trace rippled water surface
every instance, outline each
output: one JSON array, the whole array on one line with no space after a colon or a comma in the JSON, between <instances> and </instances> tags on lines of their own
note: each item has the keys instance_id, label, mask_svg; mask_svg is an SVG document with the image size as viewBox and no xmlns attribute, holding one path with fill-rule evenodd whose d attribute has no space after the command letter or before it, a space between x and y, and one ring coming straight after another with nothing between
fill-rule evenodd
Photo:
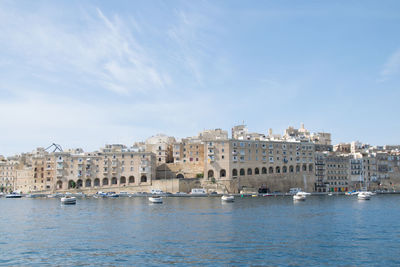
<instances>
[{"instance_id":1,"label":"rippled water surface","mask_svg":"<svg viewBox=\"0 0 400 267\"><path fill-rule=\"evenodd\" d=\"M163 204L149 204L147 198L89 199L78 200L77 205L61 206L59 199L0 199L0 265L12 266L31 265L67 265L71 266L94 265L120 266L145 264L150 265L174 264L181 265L259 265L324 266L385 265L389 266L400 265L400 195L377 195L369 201L358 201L356 197L342 196L311 196L304 202L294 203L290 197L237 198L234 203L221 203L220 198L166 198Z\"/></svg>"}]
</instances>

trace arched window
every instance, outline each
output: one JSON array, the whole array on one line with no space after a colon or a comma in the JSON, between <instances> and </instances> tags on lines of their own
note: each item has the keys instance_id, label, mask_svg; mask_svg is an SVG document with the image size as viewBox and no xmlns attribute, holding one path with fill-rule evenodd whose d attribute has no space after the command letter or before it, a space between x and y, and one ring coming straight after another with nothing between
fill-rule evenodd
<instances>
[{"instance_id":1,"label":"arched window","mask_svg":"<svg viewBox=\"0 0 400 267\"><path fill-rule=\"evenodd\" d=\"M240 170L240 176L244 176L245 175L245 171L242 167Z\"/></svg>"},{"instance_id":2,"label":"arched window","mask_svg":"<svg viewBox=\"0 0 400 267\"><path fill-rule=\"evenodd\" d=\"M255 168L255 172L254 170L256 176L257 175L259 174L259 168Z\"/></svg>"},{"instance_id":3,"label":"arched window","mask_svg":"<svg viewBox=\"0 0 400 267\"><path fill-rule=\"evenodd\" d=\"M112 186L113 185L117 185L117 178L115 177L113 177L111 181Z\"/></svg>"},{"instance_id":4,"label":"arched window","mask_svg":"<svg viewBox=\"0 0 400 267\"><path fill-rule=\"evenodd\" d=\"M271 175L274 171L273 172L273 167L269 167L269 172Z\"/></svg>"},{"instance_id":5,"label":"arched window","mask_svg":"<svg viewBox=\"0 0 400 267\"><path fill-rule=\"evenodd\" d=\"M280 173L280 167L278 165L276 168L276 173Z\"/></svg>"},{"instance_id":6,"label":"arched window","mask_svg":"<svg viewBox=\"0 0 400 267\"><path fill-rule=\"evenodd\" d=\"M237 177L238 174L237 169L233 169L232 171L232 175L233 177Z\"/></svg>"},{"instance_id":7,"label":"arched window","mask_svg":"<svg viewBox=\"0 0 400 267\"><path fill-rule=\"evenodd\" d=\"M97 177L94 181L94 186L100 186L100 179L98 178Z\"/></svg>"},{"instance_id":8,"label":"arched window","mask_svg":"<svg viewBox=\"0 0 400 267\"><path fill-rule=\"evenodd\" d=\"M287 173L287 167L285 166L282 167L282 172L285 173Z\"/></svg>"},{"instance_id":9,"label":"arched window","mask_svg":"<svg viewBox=\"0 0 400 267\"><path fill-rule=\"evenodd\" d=\"M252 175L252 169L250 168L248 168L247 173L247 175Z\"/></svg>"},{"instance_id":10,"label":"arched window","mask_svg":"<svg viewBox=\"0 0 400 267\"><path fill-rule=\"evenodd\" d=\"M62 189L63 184L62 181L57 181L57 189Z\"/></svg>"},{"instance_id":11,"label":"arched window","mask_svg":"<svg viewBox=\"0 0 400 267\"><path fill-rule=\"evenodd\" d=\"M85 183L85 187L91 187L91 179L86 179Z\"/></svg>"},{"instance_id":12,"label":"arched window","mask_svg":"<svg viewBox=\"0 0 400 267\"><path fill-rule=\"evenodd\" d=\"M312 172L313 170L313 164L309 164L309 172Z\"/></svg>"},{"instance_id":13,"label":"arched window","mask_svg":"<svg viewBox=\"0 0 400 267\"><path fill-rule=\"evenodd\" d=\"M225 169L221 169L220 172L220 177L226 177L226 173Z\"/></svg>"},{"instance_id":14,"label":"arched window","mask_svg":"<svg viewBox=\"0 0 400 267\"><path fill-rule=\"evenodd\" d=\"M303 164L302 169L302 171L307 171L307 165L305 164Z\"/></svg>"},{"instance_id":15,"label":"arched window","mask_svg":"<svg viewBox=\"0 0 400 267\"><path fill-rule=\"evenodd\" d=\"M213 170L209 170L208 173L208 178L213 178L214 176L214 171Z\"/></svg>"},{"instance_id":16,"label":"arched window","mask_svg":"<svg viewBox=\"0 0 400 267\"><path fill-rule=\"evenodd\" d=\"M125 184L126 182L126 177L124 176L123 175L120 179L120 184Z\"/></svg>"},{"instance_id":17,"label":"arched window","mask_svg":"<svg viewBox=\"0 0 400 267\"><path fill-rule=\"evenodd\" d=\"M144 176L141 176L141 181L142 183L146 183L147 181L147 179L146 175L142 175Z\"/></svg>"},{"instance_id":18,"label":"arched window","mask_svg":"<svg viewBox=\"0 0 400 267\"><path fill-rule=\"evenodd\" d=\"M80 179L78 179L76 184L77 188L79 188L83 186L83 181Z\"/></svg>"},{"instance_id":19,"label":"arched window","mask_svg":"<svg viewBox=\"0 0 400 267\"><path fill-rule=\"evenodd\" d=\"M292 166L289 167L289 172L292 173L294 172L294 167Z\"/></svg>"},{"instance_id":20,"label":"arched window","mask_svg":"<svg viewBox=\"0 0 400 267\"><path fill-rule=\"evenodd\" d=\"M71 180L69 180L68 185L68 189L75 188L76 188L76 184L75 181Z\"/></svg>"},{"instance_id":21,"label":"arched window","mask_svg":"<svg viewBox=\"0 0 400 267\"><path fill-rule=\"evenodd\" d=\"M102 184L103 186L108 185L108 178L104 178L102 182Z\"/></svg>"},{"instance_id":22,"label":"arched window","mask_svg":"<svg viewBox=\"0 0 400 267\"><path fill-rule=\"evenodd\" d=\"M267 172L267 170L264 166L262 169L262 174L266 174Z\"/></svg>"},{"instance_id":23,"label":"arched window","mask_svg":"<svg viewBox=\"0 0 400 267\"><path fill-rule=\"evenodd\" d=\"M130 176L129 179L129 183L134 183L135 181L135 180L134 176Z\"/></svg>"},{"instance_id":24,"label":"arched window","mask_svg":"<svg viewBox=\"0 0 400 267\"><path fill-rule=\"evenodd\" d=\"M296 172L300 172L300 166L298 165L296 165Z\"/></svg>"},{"instance_id":25,"label":"arched window","mask_svg":"<svg viewBox=\"0 0 400 267\"><path fill-rule=\"evenodd\" d=\"M184 177L184 175L180 173L178 174L177 174L176 178L181 179L185 178Z\"/></svg>"}]
</instances>

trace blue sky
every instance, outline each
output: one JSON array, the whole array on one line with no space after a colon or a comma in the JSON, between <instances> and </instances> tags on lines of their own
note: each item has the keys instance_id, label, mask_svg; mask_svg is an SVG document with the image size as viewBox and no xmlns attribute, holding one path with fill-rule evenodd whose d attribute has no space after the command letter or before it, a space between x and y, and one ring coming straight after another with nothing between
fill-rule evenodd
<instances>
[{"instance_id":1,"label":"blue sky","mask_svg":"<svg viewBox=\"0 0 400 267\"><path fill-rule=\"evenodd\" d=\"M400 128L398 107L400 96L400 1L0 1L0 154L7 155L34 150L36 146L46 146L54 142L66 148L81 147L88 151L96 149L106 143L133 144L159 132L180 137L193 136L203 129L222 128L229 131L233 125L244 122L251 131L267 132L270 127L278 134L290 125L298 127L302 121L310 131L327 131L332 133L334 143L356 140L372 144L400 144Z\"/></svg>"}]
</instances>

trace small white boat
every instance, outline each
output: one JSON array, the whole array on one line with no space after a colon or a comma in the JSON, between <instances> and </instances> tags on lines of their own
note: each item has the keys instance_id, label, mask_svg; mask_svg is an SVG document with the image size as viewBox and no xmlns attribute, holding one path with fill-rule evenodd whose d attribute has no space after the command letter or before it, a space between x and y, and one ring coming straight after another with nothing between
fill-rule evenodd
<instances>
[{"instance_id":1,"label":"small white boat","mask_svg":"<svg viewBox=\"0 0 400 267\"><path fill-rule=\"evenodd\" d=\"M225 195L224 194L221 198L222 201L229 202L234 202L234 196Z\"/></svg>"},{"instance_id":2,"label":"small white boat","mask_svg":"<svg viewBox=\"0 0 400 267\"><path fill-rule=\"evenodd\" d=\"M23 196L19 193L17 192L13 192L11 193L6 195L5 198L20 198Z\"/></svg>"},{"instance_id":3,"label":"small white boat","mask_svg":"<svg viewBox=\"0 0 400 267\"><path fill-rule=\"evenodd\" d=\"M328 193L328 196L333 196L333 194L332 193Z\"/></svg>"},{"instance_id":4,"label":"small white boat","mask_svg":"<svg viewBox=\"0 0 400 267\"><path fill-rule=\"evenodd\" d=\"M300 201L304 201L306 200L306 196L311 194L309 193L300 191L298 192L294 195L293 196L293 200Z\"/></svg>"},{"instance_id":5,"label":"small white boat","mask_svg":"<svg viewBox=\"0 0 400 267\"><path fill-rule=\"evenodd\" d=\"M370 200L371 196L372 193L370 192L359 192L357 196L358 199L361 200Z\"/></svg>"},{"instance_id":6,"label":"small white boat","mask_svg":"<svg viewBox=\"0 0 400 267\"><path fill-rule=\"evenodd\" d=\"M153 196L148 198L151 203L156 203L160 204L163 203L163 198L159 196Z\"/></svg>"},{"instance_id":7,"label":"small white boat","mask_svg":"<svg viewBox=\"0 0 400 267\"><path fill-rule=\"evenodd\" d=\"M64 204L68 205L69 203L69 205L74 204L76 204L76 198L74 197L68 196L63 197L61 199L61 203Z\"/></svg>"}]
</instances>

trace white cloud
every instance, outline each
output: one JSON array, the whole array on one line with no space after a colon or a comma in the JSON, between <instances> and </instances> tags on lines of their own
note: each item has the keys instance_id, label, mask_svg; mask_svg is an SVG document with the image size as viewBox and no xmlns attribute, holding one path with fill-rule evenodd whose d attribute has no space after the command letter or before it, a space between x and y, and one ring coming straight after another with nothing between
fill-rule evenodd
<instances>
[{"instance_id":1,"label":"white cloud","mask_svg":"<svg viewBox=\"0 0 400 267\"><path fill-rule=\"evenodd\" d=\"M389 57L383 67L383 68L380 73L380 80L378 81L385 81L396 75L400 75L400 49L398 49Z\"/></svg>"}]
</instances>

